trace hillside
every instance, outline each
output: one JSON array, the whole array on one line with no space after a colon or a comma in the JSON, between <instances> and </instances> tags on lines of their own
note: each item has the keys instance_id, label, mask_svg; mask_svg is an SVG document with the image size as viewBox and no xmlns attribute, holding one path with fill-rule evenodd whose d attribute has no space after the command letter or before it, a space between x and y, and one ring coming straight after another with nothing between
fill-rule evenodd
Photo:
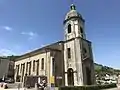
<instances>
[{"instance_id":1,"label":"hillside","mask_svg":"<svg viewBox=\"0 0 120 90\"><path fill-rule=\"evenodd\" d=\"M95 69L95 73L98 74L103 74L101 75L106 74L110 74L111 75L116 74L116 75L120 74L120 70L116 69L106 66L104 66L100 64L95 63L94 65Z\"/></svg>"}]
</instances>

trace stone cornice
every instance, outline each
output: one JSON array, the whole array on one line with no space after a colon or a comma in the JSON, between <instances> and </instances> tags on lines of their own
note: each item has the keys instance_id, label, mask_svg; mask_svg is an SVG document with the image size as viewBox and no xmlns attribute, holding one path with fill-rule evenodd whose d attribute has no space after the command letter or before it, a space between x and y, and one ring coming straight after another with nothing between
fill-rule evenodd
<instances>
[{"instance_id":1,"label":"stone cornice","mask_svg":"<svg viewBox=\"0 0 120 90\"><path fill-rule=\"evenodd\" d=\"M85 21L82 17L76 16L72 16L74 17L71 17L63 21L63 25L64 24L68 21L72 19L79 19L83 21L84 23Z\"/></svg>"}]
</instances>

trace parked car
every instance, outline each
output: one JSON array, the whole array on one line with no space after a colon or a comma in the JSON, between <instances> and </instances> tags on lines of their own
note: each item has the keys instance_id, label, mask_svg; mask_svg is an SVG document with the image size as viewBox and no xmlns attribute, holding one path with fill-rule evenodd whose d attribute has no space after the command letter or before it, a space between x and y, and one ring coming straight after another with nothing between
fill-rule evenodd
<instances>
[{"instance_id":1,"label":"parked car","mask_svg":"<svg viewBox=\"0 0 120 90\"><path fill-rule=\"evenodd\" d=\"M8 86L7 82L4 81L6 80L5 77L3 81L3 79L0 79L0 87L6 89L8 88Z\"/></svg>"},{"instance_id":2,"label":"parked car","mask_svg":"<svg viewBox=\"0 0 120 90\"><path fill-rule=\"evenodd\" d=\"M3 82L0 82L0 87L5 89L9 88L8 87L7 83Z\"/></svg>"}]
</instances>

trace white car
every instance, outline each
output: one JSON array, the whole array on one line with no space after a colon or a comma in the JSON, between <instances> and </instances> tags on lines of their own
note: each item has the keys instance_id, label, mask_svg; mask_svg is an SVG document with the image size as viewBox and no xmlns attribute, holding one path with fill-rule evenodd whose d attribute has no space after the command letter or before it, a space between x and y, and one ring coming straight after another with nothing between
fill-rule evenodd
<instances>
[{"instance_id":1,"label":"white car","mask_svg":"<svg viewBox=\"0 0 120 90\"><path fill-rule=\"evenodd\" d=\"M5 89L9 87L8 86L7 83L3 82L0 82L0 87Z\"/></svg>"}]
</instances>

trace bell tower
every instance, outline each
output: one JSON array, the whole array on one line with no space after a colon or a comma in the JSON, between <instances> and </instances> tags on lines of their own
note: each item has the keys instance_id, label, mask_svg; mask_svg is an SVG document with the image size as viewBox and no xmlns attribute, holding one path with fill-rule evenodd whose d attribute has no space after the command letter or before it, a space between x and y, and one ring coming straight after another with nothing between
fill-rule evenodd
<instances>
[{"instance_id":1,"label":"bell tower","mask_svg":"<svg viewBox=\"0 0 120 90\"><path fill-rule=\"evenodd\" d=\"M85 22L83 18L82 19L82 15L79 14L76 10L76 8L74 4L73 3L70 7L70 10L67 14L64 21L65 34L65 38L64 36L65 40L69 40L73 38L80 37L86 39L84 28L84 22Z\"/></svg>"},{"instance_id":2,"label":"bell tower","mask_svg":"<svg viewBox=\"0 0 120 90\"><path fill-rule=\"evenodd\" d=\"M94 68L93 55L92 56L91 42L86 39L85 28L85 21L82 17L82 15L77 12L76 7L73 3L70 7L70 10L67 14L63 23L64 23L64 31L65 29L64 36L64 42L65 40L64 49L64 58L65 74L65 86L75 86L90 85L95 84Z\"/></svg>"}]
</instances>

